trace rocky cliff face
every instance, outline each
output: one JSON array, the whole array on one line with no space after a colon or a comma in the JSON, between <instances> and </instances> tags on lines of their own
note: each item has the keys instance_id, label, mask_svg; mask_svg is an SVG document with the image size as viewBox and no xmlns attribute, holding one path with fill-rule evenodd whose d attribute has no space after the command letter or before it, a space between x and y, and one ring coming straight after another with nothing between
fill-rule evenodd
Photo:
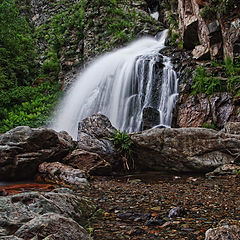
<instances>
[{"instance_id":1,"label":"rocky cliff face","mask_svg":"<svg viewBox=\"0 0 240 240\"><path fill-rule=\"evenodd\" d=\"M184 48L192 50L193 58L200 60L212 59L213 60L228 56L233 59L235 56L239 55L239 36L240 32L239 21L240 23L239 14L239 1L222 2L214 1L186 0L179 0L178 3L179 27L183 40ZM225 10L219 8L226 8Z\"/></svg>"},{"instance_id":2,"label":"rocky cliff face","mask_svg":"<svg viewBox=\"0 0 240 240\"><path fill-rule=\"evenodd\" d=\"M41 64L48 63L54 61L59 67L58 77L59 81L63 83L63 87L73 80L80 68L97 56L127 43L142 35L152 34L156 34L163 29L162 24L148 15L146 2L144 0L138 1L132 1L128 0L116 1L107 0L101 1L91 1L80 0L60 1L56 0L50 1L40 0L42 1L29 0L30 7L26 13L33 24L36 32L36 37Z\"/></svg>"}]
</instances>

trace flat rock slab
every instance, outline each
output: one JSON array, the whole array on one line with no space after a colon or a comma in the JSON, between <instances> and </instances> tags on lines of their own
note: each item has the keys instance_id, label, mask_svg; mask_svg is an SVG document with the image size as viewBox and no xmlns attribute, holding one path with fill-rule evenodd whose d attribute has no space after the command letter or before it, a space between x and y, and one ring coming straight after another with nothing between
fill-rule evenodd
<instances>
[{"instance_id":1,"label":"flat rock slab","mask_svg":"<svg viewBox=\"0 0 240 240\"><path fill-rule=\"evenodd\" d=\"M218 132L214 130L201 128L166 128L164 129L153 129L131 134L131 138L135 145L135 162L141 169L148 170L170 171L183 172L208 172L224 164L228 163L239 162L240 150L240 136Z\"/></svg>"}]
</instances>

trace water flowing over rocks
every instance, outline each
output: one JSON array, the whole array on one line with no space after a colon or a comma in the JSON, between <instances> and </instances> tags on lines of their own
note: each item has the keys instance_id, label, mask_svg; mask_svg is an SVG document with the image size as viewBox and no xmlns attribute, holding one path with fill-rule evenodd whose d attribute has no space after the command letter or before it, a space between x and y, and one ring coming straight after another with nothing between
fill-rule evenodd
<instances>
[{"instance_id":1,"label":"water flowing over rocks","mask_svg":"<svg viewBox=\"0 0 240 240\"><path fill-rule=\"evenodd\" d=\"M38 165L43 162L48 161L53 162L63 158L73 149L74 145L72 139L66 132L62 132L58 133L53 130L48 129L44 128L32 128L25 126L22 126L15 128L0 136L0 180L12 180L29 179L33 177L37 172Z\"/></svg>"},{"instance_id":2,"label":"water flowing over rocks","mask_svg":"<svg viewBox=\"0 0 240 240\"><path fill-rule=\"evenodd\" d=\"M34 192L22 193L10 196L0 198L0 230L0 239L13 239L17 237L25 239L31 239L35 237L43 239L48 237L51 239L91 239L86 231L81 225L85 226L88 222L89 219L96 209L92 203L76 195L70 189L57 189L53 191L45 193L43 192Z\"/></svg>"},{"instance_id":3,"label":"water flowing over rocks","mask_svg":"<svg viewBox=\"0 0 240 240\"><path fill-rule=\"evenodd\" d=\"M143 169L183 172L208 172L226 163L238 162L240 154L240 137L236 135L227 134L213 130L201 128L188 128L172 129L167 128L163 129L152 129L137 133L133 133L131 137L135 145L135 151L137 160L136 164Z\"/></svg>"}]
</instances>

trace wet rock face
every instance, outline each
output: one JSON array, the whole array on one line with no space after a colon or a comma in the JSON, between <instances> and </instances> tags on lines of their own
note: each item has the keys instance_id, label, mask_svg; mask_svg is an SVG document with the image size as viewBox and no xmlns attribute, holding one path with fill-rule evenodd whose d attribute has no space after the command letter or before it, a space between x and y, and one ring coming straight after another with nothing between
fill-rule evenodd
<instances>
[{"instance_id":1,"label":"wet rock face","mask_svg":"<svg viewBox=\"0 0 240 240\"><path fill-rule=\"evenodd\" d=\"M133 133L131 137L135 145L136 160L135 163L141 169L182 172L208 172L226 163L237 161L240 153L240 137L236 135L227 134L213 130L201 128L188 128L172 129L167 128L163 129L154 129L148 130L138 133Z\"/></svg>"},{"instance_id":2,"label":"wet rock face","mask_svg":"<svg viewBox=\"0 0 240 240\"><path fill-rule=\"evenodd\" d=\"M233 117L235 108L233 100L232 94L228 93L217 93L210 96L210 97L204 94L200 94L193 96L189 96L187 99L187 95L181 95L178 102L178 110L177 125L180 127L201 127L205 123L212 123L219 129L223 128L226 123Z\"/></svg>"},{"instance_id":3,"label":"wet rock face","mask_svg":"<svg viewBox=\"0 0 240 240\"><path fill-rule=\"evenodd\" d=\"M160 115L158 110L151 107L147 107L143 109L143 117L142 115L143 121L143 130L146 130L151 128L159 124Z\"/></svg>"},{"instance_id":4,"label":"wet rock face","mask_svg":"<svg viewBox=\"0 0 240 240\"><path fill-rule=\"evenodd\" d=\"M88 233L80 226L88 224L88 220L95 210L95 206L90 202L74 195L72 191L67 189L57 189L52 192L45 193L33 192L23 193L0 198L0 219L1 217L0 227L1 231L0 238L9 236L9 239L13 239L17 237L25 239L30 239L36 236L40 237L42 239L49 236L52 239L90 239ZM77 236L80 238L75 238L72 236Z\"/></svg>"},{"instance_id":5,"label":"wet rock face","mask_svg":"<svg viewBox=\"0 0 240 240\"><path fill-rule=\"evenodd\" d=\"M30 179L36 174L38 165L45 161L54 161L59 160L65 157L70 151L74 146L72 139L66 132L58 133L53 130L48 129L44 128L31 128L26 126L22 126L13 129L6 133L0 136L0 180L11 180Z\"/></svg>"},{"instance_id":6,"label":"wet rock face","mask_svg":"<svg viewBox=\"0 0 240 240\"><path fill-rule=\"evenodd\" d=\"M111 124L111 123L107 117L101 114L96 114L83 120L79 123L78 130L78 135L77 140L79 149L99 154L100 156L111 163L113 163L117 154L114 148L113 144L109 139L113 134L116 130Z\"/></svg>"}]
</instances>

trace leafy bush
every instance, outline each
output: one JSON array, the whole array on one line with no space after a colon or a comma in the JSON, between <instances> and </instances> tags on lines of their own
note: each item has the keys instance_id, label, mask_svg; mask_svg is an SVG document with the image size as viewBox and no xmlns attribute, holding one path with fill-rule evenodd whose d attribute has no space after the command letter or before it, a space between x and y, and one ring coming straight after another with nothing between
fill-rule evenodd
<instances>
[{"instance_id":1,"label":"leafy bush","mask_svg":"<svg viewBox=\"0 0 240 240\"><path fill-rule=\"evenodd\" d=\"M202 66L201 66L196 69L195 74L193 80L193 87L192 85L193 92L192 92L193 94L202 93L211 94L215 92L219 92L223 90L223 87L221 82L218 78L214 77L213 77L209 74L206 71Z\"/></svg>"},{"instance_id":2,"label":"leafy bush","mask_svg":"<svg viewBox=\"0 0 240 240\"><path fill-rule=\"evenodd\" d=\"M58 83L53 83L47 82L43 83L37 87L29 86L24 87L24 86L14 88L9 90L8 93L4 92L0 92L0 132L3 133L17 126L22 125L27 125L31 127L36 127L43 126L47 121L51 115L52 111L61 95L60 87Z\"/></svg>"},{"instance_id":3,"label":"leafy bush","mask_svg":"<svg viewBox=\"0 0 240 240\"><path fill-rule=\"evenodd\" d=\"M110 138L114 145L121 155L122 156L123 164L124 168L125 168L128 170L130 170L129 163L128 165L128 160L132 159L131 154L132 156L132 147L133 143L130 137L125 131L121 132L122 131L117 130L114 134L112 138ZM132 160L132 166L134 169L134 164Z\"/></svg>"},{"instance_id":4,"label":"leafy bush","mask_svg":"<svg viewBox=\"0 0 240 240\"><path fill-rule=\"evenodd\" d=\"M1 78L0 89L4 89L6 90L12 87L29 84L32 80L37 75L38 69L35 59L36 59L35 43L32 37L32 30L29 24L25 18L20 15L19 8L14 0L2 0L0 3L0 66Z\"/></svg>"}]
</instances>

